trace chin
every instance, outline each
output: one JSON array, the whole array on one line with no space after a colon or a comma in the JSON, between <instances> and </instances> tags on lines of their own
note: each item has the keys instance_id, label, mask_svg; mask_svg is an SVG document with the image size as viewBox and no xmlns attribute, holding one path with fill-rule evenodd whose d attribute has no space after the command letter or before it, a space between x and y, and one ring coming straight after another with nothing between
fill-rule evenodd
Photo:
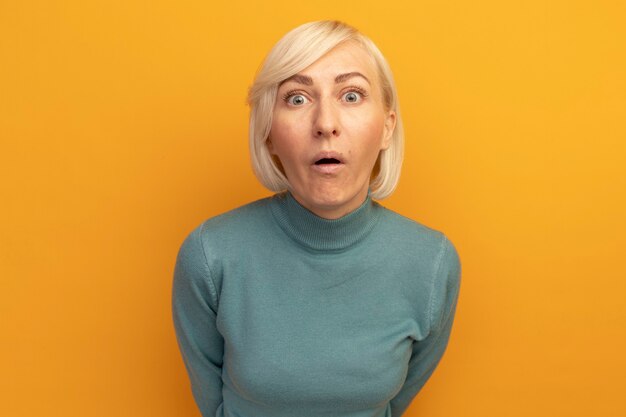
<instances>
[{"instance_id":1,"label":"chin","mask_svg":"<svg viewBox=\"0 0 626 417\"><path fill-rule=\"evenodd\" d=\"M314 212L324 211L325 212L344 211L346 208L346 213L355 209L360 205L360 201L354 208L353 206L355 199L359 197L361 190L334 184L316 184L316 186L308 187L303 190L292 190L292 192L301 203L305 207ZM299 191L299 194L294 194ZM366 189L364 196L366 196Z\"/></svg>"},{"instance_id":2,"label":"chin","mask_svg":"<svg viewBox=\"0 0 626 417\"><path fill-rule=\"evenodd\" d=\"M342 208L350 206L356 197L358 193L351 194L341 190L337 190L320 193L316 193L308 199L311 205L325 211L341 210ZM350 211L358 207L358 204L357 207L350 207Z\"/></svg>"},{"instance_id":3,"label":"chin","mask_svg":"<svg viewBox=\"0 0 626 417\"><path fill-rule=\"evenodd\" d=\"M335 199L325 199L323 200L317 200L313 202L313 205L318 208L326 211L330 211L340 209L343 205L344 207L345 203L343 200Z\"/></svg>"},{"instance_id":4,"label":"chin","mask_svg":"<svg viewBox=\"0 0 626 417\"><path fill-rule=\"evenodd\" d=\"M310 200L317 205L322 206L328 206L329 208L339 206L346 203L350 199L347 194L344 190L340 189L332 188L334 189L315 190L310 196Z\"/></svg>"}]
</instances>

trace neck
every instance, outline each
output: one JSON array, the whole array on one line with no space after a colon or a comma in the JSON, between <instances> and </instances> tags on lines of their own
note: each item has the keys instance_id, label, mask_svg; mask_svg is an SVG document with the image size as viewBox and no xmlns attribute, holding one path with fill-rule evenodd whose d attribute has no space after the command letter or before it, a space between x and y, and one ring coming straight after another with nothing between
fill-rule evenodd
<instances>
[{"instance_id":1,"label":"neck","mask_svg":"<svg viewBox=\"0 0 626 417\"><path fill-rule=\"evenodd\" d=\"M369 234L377 222L379 214L379 207L368 195L362 204L347 214L335 219L324 218L313 212L298 202L290 192L275 194L271 208L276 220L285 233L301 245L312 251L342 251L359 242Z\"/></svg>"},{"instance_id":2,"label":"neck","mask_svg":"<svg viewBox=\"0 0 626 417\"><path fill-rule=\"evenodd\" d=\"M368 189L366 188L359 192L358 194L345 204L340 206L328 205L313 205L309 204L294 193L289 192L293 198L302 206L317 216L329 220L335 220L349 214L361 206L368 198Z\"/></svg>"}]
</instances>

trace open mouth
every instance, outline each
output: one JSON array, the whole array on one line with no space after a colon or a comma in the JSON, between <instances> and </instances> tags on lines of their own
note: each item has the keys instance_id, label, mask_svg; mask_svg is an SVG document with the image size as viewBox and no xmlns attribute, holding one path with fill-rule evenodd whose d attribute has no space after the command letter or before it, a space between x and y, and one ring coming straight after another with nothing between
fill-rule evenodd
<instances>
[{"instance_id":1,"label":"open mouth","mask_svg":"<svg viewBox=\"0 0 626 417\"><path fill-rule=\"evenodd\" d=\"M342 163L338 160L334 158L323 158L318 160L315 163L315 165L336 164L338 164Z\"/></svg>"},{"instance_id":2,"label":"open mouth","mask_svg":"<svg viewBox=\"0 0 626 417\"><path fill-rule=\"evenodd\" d=\"M322 151L316 154L312 159L312 169L316 172L323 175L326 179L330 176L338 175L342 170L346 164L341 153L336 151L328 150L326 151Z\"/></svg>"}]
</instances>

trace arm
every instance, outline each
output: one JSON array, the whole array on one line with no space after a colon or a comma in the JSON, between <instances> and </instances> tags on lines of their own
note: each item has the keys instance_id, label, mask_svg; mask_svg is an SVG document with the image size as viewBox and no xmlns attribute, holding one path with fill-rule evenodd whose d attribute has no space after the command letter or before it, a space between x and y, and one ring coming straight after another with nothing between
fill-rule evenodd
<instances>
[{"instance_id":1,"label":"arm","mask_svg":"<svg viewBox=\"0 0 626 417\"><path fill-rule=\"evenodd\" d=\"M217 294L200 240L200 225L184 241L178 253L174 273L172 296L172 309L174 325L178 344L191 384L193 395L203 417L214 417L218 408L222 402L222 378L223 338L216 328Z\"/></svg>"},{"instance_id":2,"label":"arm","mask_svg":"<svg viewBox=\"0 0 626 417\"><path fill-rule=\"evenodd\" d=\"M450 241L444 236L442 252L432 288L429 317L430 331L427 337L423 340L414 342L406 380L400 392L391 401L392 417L399 417L405 412L411 402L433 373L445 351L450 335L460 288L461 267L457 251Z\"/></svg>"}]
</instances>

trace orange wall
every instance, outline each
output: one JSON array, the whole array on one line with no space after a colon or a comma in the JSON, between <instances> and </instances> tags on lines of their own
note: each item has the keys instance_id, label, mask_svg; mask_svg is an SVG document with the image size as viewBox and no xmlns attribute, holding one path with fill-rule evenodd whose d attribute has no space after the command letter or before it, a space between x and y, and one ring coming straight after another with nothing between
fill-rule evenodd
<instances>
[{"instance_id":1,"label":"orange wall","mask_svg":"<svg viewBox=\"0 0 626 417\"><path fill-rule=\"evenodd\" d=\"M384 205L448 234L459 250L463 266L463 284L452 340L441 364L406 416L451 417L552 416L625 416L623 395L626 372L625 246L626 116L626 7L619 1L335 1L300 2L114 1L6 1L0 2L0 416L126 417L198 416L175 340L170 310L171 281L176 252L186 234L203 219L269 194L255 181L248 164L246 91L262 58L283 33L302 22L337 17L358 27L378 43L395 70L407 136L407 152L400 188Z\"/></svg>"}]
</instances>

